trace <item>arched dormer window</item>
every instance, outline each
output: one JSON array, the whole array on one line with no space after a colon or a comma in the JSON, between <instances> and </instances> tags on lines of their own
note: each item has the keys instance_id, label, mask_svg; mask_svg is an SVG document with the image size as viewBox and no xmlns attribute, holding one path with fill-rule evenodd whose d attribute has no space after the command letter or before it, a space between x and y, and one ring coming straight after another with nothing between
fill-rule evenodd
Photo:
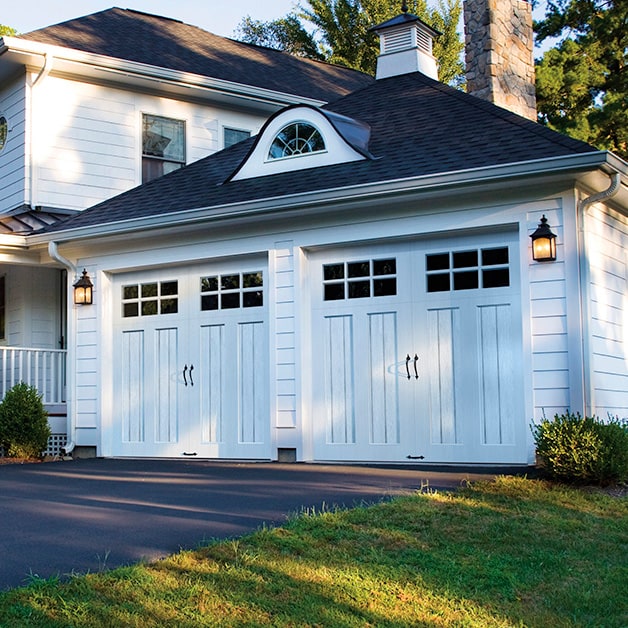
<instances>
[{"instance_id":1,"label":"arched dormer window","mask_svg":"<svg viewBox=\"0 0 628 628\"><path fill-rule=\"evenodd\" d=\"M298 121L284 126L275 137L270 147L267 158L269 160L294 157L311 153L321 152L326 150L325 142L319 130L313 125L303 121Z\"/></svg>"}]
</instances>

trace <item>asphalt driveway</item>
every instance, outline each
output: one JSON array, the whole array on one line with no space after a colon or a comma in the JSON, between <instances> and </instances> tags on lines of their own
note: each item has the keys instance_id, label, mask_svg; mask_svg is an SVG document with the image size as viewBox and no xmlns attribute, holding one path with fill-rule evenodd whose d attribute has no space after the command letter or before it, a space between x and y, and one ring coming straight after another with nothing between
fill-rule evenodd
<instances>
[{"instance_id":1,"label":"asphalt driveway","mask_svg":"<svg viewBox=\"0 0 628 628\"><path fill-rule=\"evenodd\" d=\"M266 524L281 524L287 516L304 508L328 506L350 506L416 490L426 485L435 489L453 489L466 479L474 480L491 475L474 472L420 470L410 467L386 468L382 467L260 463L232 463L201 461L92 459L38 464L0 465L0 590L25 585L32 574L42 578L97 571L143 560L153 560L212 539L240 536Z\"/></svg>"}]
</instances>

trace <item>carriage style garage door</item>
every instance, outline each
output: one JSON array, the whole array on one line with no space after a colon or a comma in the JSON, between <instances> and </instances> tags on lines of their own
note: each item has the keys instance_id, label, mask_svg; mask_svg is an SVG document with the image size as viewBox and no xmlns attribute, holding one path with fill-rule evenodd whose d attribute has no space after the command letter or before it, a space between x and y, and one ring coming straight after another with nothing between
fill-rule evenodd
<instances>
[{"instance_id":1,"label":"carriage style garage door","mask_svg":"<svg viewBox=\"0 0 628 628\"><path fill-rule=\"evenodd\" d=\"M314 376L314 391L320 391L313 417L314 457L319 460L408 461L475 463L524 463L526 459L526 422L523 410L521 317L517 242L515 234L423 241L376 248L340 249L312 254L315 335L321 354Z\"/></svg>"},{"instance_id":2,"label":"carriage style garage door","mask_svg":"<svg viewBox=\"0 0 628 628\"><path fill-rule=\"evenodd\" d=\"M239 265L227 264L126 274L115 279L114 353L116 402L113 407L112 452L114 456L154 456L264 459L270 457L268 403L268 358L266 320L266 261L257 261Z\"/></svg>"}]
</instances>

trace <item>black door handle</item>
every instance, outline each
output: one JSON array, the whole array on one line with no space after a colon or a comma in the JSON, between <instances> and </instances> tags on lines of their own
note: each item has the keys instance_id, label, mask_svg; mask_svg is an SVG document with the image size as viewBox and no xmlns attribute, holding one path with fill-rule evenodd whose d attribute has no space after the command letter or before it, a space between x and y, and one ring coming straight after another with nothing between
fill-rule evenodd
<instances>
[{"instance_id":1,"label":"black door handle","mask_svg":"<svg viewBox=\"0 0 628 628\"><path fill-rule=\"evenodd\" d=\"M191 365L189 370L189 374L190 382L191 386L194 386L194 383L192 377L192 372L194 369L193 365ZM418 375L417 376L418 378Z\"/></svg>"},{"instance_id":2,"label":"black door handle","mask_svg":"<svg viewBox=\"0 0 628 628\"><path fill-rule=\"evenodd\" d=\"M417 354L415 354L414 359L414 364L415 378L418 379L419 377L418 371L417 368L417 363L419 359Z\"/></svg>"},{"instance_id":3,"label":"black door handle","mask_svg":"<svg viewBox=\"0 0 628 628\"><path fill-rule=\"evenodd\" d=\"M411 359L409 354L407 354L406 360L405 362L407 374L407 378L410 379L411 379L411 377L409 369L409 363Z\"/></svg>"},{"instance_id":4,"label":"black door handle","mask_svg":"<svg viewBox=\"0 0 628 628\"><path fill-rule=\"evenodd\" d=\"M184 383L187 388L188 383L187 382L186 374L187 370L187 365L184 366L183 375Z\"/></svg>"}]
</instances>

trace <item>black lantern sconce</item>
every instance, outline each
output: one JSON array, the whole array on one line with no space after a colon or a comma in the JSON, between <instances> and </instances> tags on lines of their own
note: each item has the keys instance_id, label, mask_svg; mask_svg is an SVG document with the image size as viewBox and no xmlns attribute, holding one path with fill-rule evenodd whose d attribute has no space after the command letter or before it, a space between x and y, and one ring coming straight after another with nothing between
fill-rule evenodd
<instances>
[{"instance_id":1,"label":"black lantern sconce","mask_svg":"<svg viewBox=\"0 0 628 628\"><path fill-rule=\"evenodd\" d=\"M91 305L92 303L92 291L93 285L85 268L81 277L73 284L74 290L74 304Z\"/></svg>"},{"instance_id":2,"label":"black lantern sconce","mask_svg":"<svg viewBox=\"0 0 628 628\"><path fill-rule=\"evenodd\" d=\"M545 215L543 215L535 232L531 234L532 244L532 255L534 260L539 262L552 261L556 261L556 240L557 236L552 232L548 224Z\"/></svg>"}]
</instances>

